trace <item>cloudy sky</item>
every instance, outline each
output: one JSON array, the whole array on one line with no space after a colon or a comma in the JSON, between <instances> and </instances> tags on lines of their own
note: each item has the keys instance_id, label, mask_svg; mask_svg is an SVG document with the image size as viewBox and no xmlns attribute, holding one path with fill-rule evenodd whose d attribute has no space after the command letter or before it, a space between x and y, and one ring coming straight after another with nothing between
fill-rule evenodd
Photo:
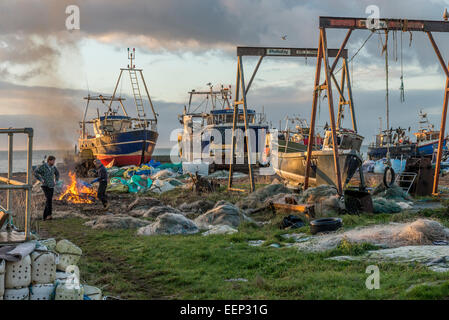
<instances>
[{"instance_id":1,"label":"cloudy sky","mask_svg":"<svg viewBox=\"0 0 449 320\"><path fill-rule=\"evenodd\" d=\"M343 0L128 0L0 0L0 127L34 127L36 134L35 147L41 149L72 148L76 142L84 105L83 97L89 93L111 94L120 68L128 63L126 53L127 47L135 47L137 52L136 66L142 67L159 117L160 147L168 147L175 142L169 140L170 131L179 127L177 117L188 100L187 92L191 89L205 89L207 83L235 86L236 59L235 46L316 47L318 42L318 16L332 16L367 17L366 8L370 5L378 5L381 17L441 20L444 8L449 6L448 0L409 0L405 1ZM414 32L411 39L409 33L389 35L391 125L417 128L417 114L420 109L427 111L432 122L439 128L443 97L444 75L427 38L422 33ZM299 115L308 119L310 115L315 59L276 59L266 58L261 67L248 97L249 106L259 111L264 109L269 119L275 126L288 115ZM385 117L385 58L381 55L383 38L375 33L351 63L351 70L355 108L360 131L368 144L379 127L379 117ZM80 10L80 30L67 31L65 22L68 16L65 12L68 5L77 5ZM348 45L350 57L356 52L369 35L369 31L355 31ZM328 47L337 47L344 37L346 30L328 30ZM449 34L434 34L446 60L449 58ZM319 114L319 125L328 121L327 101L323 99ZM405 103L400 103L401 50L402 56L405 91ZM257 58L244 58L247 77L257 62ZM129 83L125 82L119 88L123 96L129 95ZM0 140L0 149L4 149L4 140ZM128 109L135 108L128 99ZM344 123L350 125L348 116ZM287 34L286 41L280 38Z\"/></svg>"}]
</instances>

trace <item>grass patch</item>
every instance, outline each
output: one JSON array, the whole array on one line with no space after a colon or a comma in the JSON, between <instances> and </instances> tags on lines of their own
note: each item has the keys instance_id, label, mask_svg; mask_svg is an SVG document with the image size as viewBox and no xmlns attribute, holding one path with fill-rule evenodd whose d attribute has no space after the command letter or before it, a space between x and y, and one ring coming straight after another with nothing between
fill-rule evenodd
<instances>
[{"instance_id":1,"label":"grass patch","mask_svg":"<svg viewBox=\"0 0 449 320\"><path fill-rule=\"evenodd\" d=\"M135 230L107 231L93 230L84 226L82 219L70 219L49 221L40 224L41 235L61 239L66 238L80 246L84 250L80 265L82 279L88 283L102 288L106 295L119 296L125 299L332 299L428 299L449 297L448 285L444 283L431 288L419 287L407 291L411 286L425 282L436 282L447 280L447 273L435 273L418 264L378 263L381 277L379 290L369 290L365 288L366 267L372 263L363 261L351 262L342 262L327 260L329 256L344 255L359 255L376 248L368 244L352 244L343 242L339 247L328 252L318 254L301 252L293 248L283 247L292 240L283 239L282 234L288 233L309 232L307 227L288 231L279 229L279 223L283 216L272 217L272 222L261 227L248 223L241 225L238 233L230 235L216 235L205 237L200 234L185 236L136 236ZM422 216L437 219L448 227L449 221L448 216L439 210L411 214L343 216L344 229L381 223L408 221ZM253 247L248 245L248 240L265 240L265 246ZM245 278L249 282L226 282L232 278ZM162 195L177 201L182 196ZM281 248L270 248L271 243L281 243Z\"/></svg>"}]
</instances>

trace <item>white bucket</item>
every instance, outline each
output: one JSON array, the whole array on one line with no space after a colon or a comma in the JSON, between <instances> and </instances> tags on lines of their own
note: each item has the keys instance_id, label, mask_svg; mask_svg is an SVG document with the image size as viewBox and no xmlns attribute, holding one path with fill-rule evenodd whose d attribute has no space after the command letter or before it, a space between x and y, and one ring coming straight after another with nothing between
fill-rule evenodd
<instances>
[{"instance_id":1,"label":"white bucket","mask_svg":"<svg viewBox=\"0 0 449 320\"><path fill-rule=\"evenodd\" d=\"M84 285L84 294L92 300L102 300L102 293L101 289L98 288L93 286L88 285Z\"/></svg>"},{"instance_id":2,"label":"white bucket","mask_svg":"<svg viewBox=\"0 0 449 320\"><path fill-rule=\"evenodd\" d=\"M45 284L54 283L56 276L56 256L53 252L47 251L34 251L31 255L32 266L31 271L31 279L33 284Z\"/></svg>"},{"instance_id":3,"label":"white bucket","mask_svg":"<svg viewBox=\"0 0 449 320\"><path fill-rule=\"evenodd\" d=\"M70 284L68 285L64 283L61 283L57 285L55 293L55 300L83 300L84 291L84 287L80 284L81 285L72 285Z\"/></svg>"},{"instance_id":4,"label":"white bucket","mask_svg":"<svg viewBox=\"0 0 449 320\"><path fill-rule=\"evenodd\" d=\"M30 291L30 300L50 300L53 292L54 292L54 285L55 284L52 283L48 284L38 284L31 286Z\"/></svg>"},{"instance_id":5,"label":"white bucket","mask_svg":"<svg viewBox=\"0 0 449 320\"><path fill-rule=\"evenodd\" d=\"M4 260L0 260L0 300L2 299L4 294L5 288L5 271L6 265Z\"/></svg>"},{"instance_id":6,"label":"white bucket","mask_svg":"<svg viewBox=\"0 0 449 320\"><path fill-rule=\"evenodd\" d=\"M29 255L28 255L21 260L16 262L12 262L8 261L6 263L5 286L6 289L21 288L30 286L31 280L31 259Z\"/></svg>"},{"instance_id":7,"label":"white bucket","mask_svg":"<svg viewBox=\"0 0 449 320\"><path fill-rule=\"evenodd\" d=\"M4 295L4 300L29 300L29 288L27 287L23 288L15 289L6 289Z\"/></svg>"}]
</instances>

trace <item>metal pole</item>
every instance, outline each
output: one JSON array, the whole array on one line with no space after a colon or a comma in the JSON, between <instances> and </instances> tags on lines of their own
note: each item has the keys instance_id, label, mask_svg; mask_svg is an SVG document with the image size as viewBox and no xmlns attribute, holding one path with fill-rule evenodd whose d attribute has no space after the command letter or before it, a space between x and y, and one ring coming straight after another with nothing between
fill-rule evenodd
<instances>
[{"instance_id":1,"label":"metal pole","mask_svg":"<svg viewBox=\"0 0 449 320\"><path fill-rule=\"evenodd\" d=\"M351 82L350 77L347 60L346 57L343 61L344 65L344 67L346 70L346 80L348 96L348 101L350 109L353 127L353 129L357 134L357 126L355 114L353 99Z\"/></svg>"},{"instance_id":2,"label":"metal pole","mask_svg":"<svg viewBox=\"0 0 449 320\"><path fill-rule=\"evenodd\" d=\"M28 186L32 187L32 159L33 137L33 129L29 129L31 130L28 132L28 136L27 165L27 182ZM26 191L26 198L25 221L25 240L29 240L30 233L31 217L30 207L31 203L31 188L27 188Z\"/></svg>"},{"instance_id":3,"label":"metal pole","mask_svg":"<svg viewBox=\"0 0 449 320\"><path fill-rule=\"evenodd\" d=\"M8 180L12 179L13 167L13 133L8 133ZM7 190L7 203L8 219L7 226L8 230L10 228L11 220L12 200L12 194L10 190ZM8 184L9 186L9 181Z\"/></svg>"},{"instance_id":4,"label":"metal pole","mask_svg":"<svg viewBox=\"0 0 449 320\"><path fill-rule=\"evenodd\" d=\"M337 129L340 129L341 125L341 120L343 111L343 107L346 103L344 96L341 94L340 93L339 100L339 104L337 118ZM343 65L343 67L341 77L341 82L340 84L342 92L344 92L345 80L346 74L345 76L346 70Z\"/></svg>"},{"instance_id":5,"label":"metal pole","mask_svg":"<svg viewBox=\"0 0 449 320\"><path fill-rule=\"evenodd\" d=\"M333 105L332 86L327 54L327 45L325 29L323 27L320 31L322 40L323 59L325 71L327 88L328 98L329 111L331 126L333 146L335 173L337 181L337 190L340 195L342 194L342 187L340 171L339 159L338 150L338 146L335 121Z\"/></svg>"},{"instance_id":6,"label":"metal pole","mask_svg":"<svg viewBox=\"0 0 449 320\"><path fill-rule=\"evenodd\" d=\"M141 70L139 70L141 77L142 80L144 85L145 90L147 94L148 100L149 98L149 103L151 107L156 124L157 122L157 115L154 109L154 107L151 99L150 96L145 80L143 76L143 74Z\"/></svg>"},{"instance_id":7,"label":"metal pole","mask_svg":"<svg viewBox=\"0 0 449 320\"><path fill-rule=\"evenodd\" d=\"M318 97L319 99L318 95L320 84L321 64L323 55L322 54L322 40L320 35L317 56L317 65L316 69L314 89L313 96L312 111L310 124L308 145L307 149L306 166L305 171L304 190L308 189L309 183L309 178L311 158L312 154L315 126Z\"/></svg>"},{"instance_id":8,"label":"metal pole","mask_svg":"<svg viewBox=\"0 0 449 320\"><path fill-rule=\"evenodd\" d=\"M260 56L260 57L253 73L251 77L247 87L246 86L245 94L247 94L251 86L257 72L264 56Z\"/></svg>"},{"instance_id":9,"label":"metal pole","mask_svg":"<svg viewBox=\"0 0 449 320\"><path fill-rule=\"evenodd\" d=\"M121 69L116 85L114 89L113 94L111 98L111 100L108 108L111 109L112 104L115 97L116 92L123 72L123 69Z\"/></svg>"}]
</instances>

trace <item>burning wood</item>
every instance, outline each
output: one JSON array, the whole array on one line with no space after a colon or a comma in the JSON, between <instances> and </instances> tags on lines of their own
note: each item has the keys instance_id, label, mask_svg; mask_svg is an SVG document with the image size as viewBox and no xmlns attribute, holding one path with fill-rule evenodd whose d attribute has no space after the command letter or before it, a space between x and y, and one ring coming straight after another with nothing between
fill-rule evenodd
<instances>
[{"instance_id":1,"label":"burning wood","mask_svg":"<svg viewBox=\"0 0 449 320\"><path fill-rule=\"evenodd\" d=\"M71 183L67 186L65 190L57 200L63 200L69 203L85 203L89 204L93 203L97 196L97 191L94 189L87 186L83 185L77 181L75 173L69 172L69 175L71 179Z\"/></svg>"}]
</instances>

